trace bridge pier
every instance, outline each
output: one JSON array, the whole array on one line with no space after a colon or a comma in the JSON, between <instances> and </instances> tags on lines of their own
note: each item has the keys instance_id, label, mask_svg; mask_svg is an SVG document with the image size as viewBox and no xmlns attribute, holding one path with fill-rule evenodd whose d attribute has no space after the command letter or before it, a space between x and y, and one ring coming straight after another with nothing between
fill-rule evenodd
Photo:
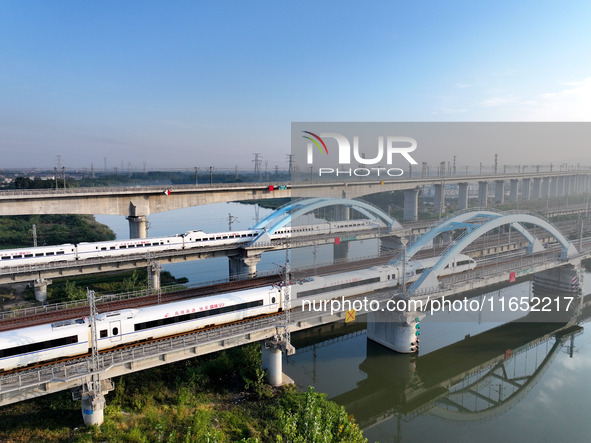
<instances>
[{"instance_id":1,"label":"bridge pier","mask_svg":"<svg viewBox=\"0 0 591 443\"><path fill-rule=\"evenodd\" d=\"M268 383L273 387L294 383L293 380L282 372L282 352L286 352L287 355L292 355L295 353L295 349L291 344L287 344L282 338L276 338L262 342L261 344L262 352L262 368L266 371Z\"/></svg>"},{"instance_id":2,"label":"bridge pier","mask_svg":"<svg viewBox=\"0 0 591 443\"><path fill-rule=\"evenodd\" d=\"M252 278L256 276L257 272L256 267L261 259L261 254L256 254L248 257L248 251L245 251L243 256L228 257L229 263L229 274L230 280L236 280L246 278Z\"/></svg>"},{"instance_id":3,"label":"bridge pier","mask_svg":"<svg viewBox=\"0 0 591 443\"><path fill-rule=\"evenodd\" d=\"M147 238L147 223L148 221L147 216L135 216L129 215L131 216L126 217L129 223L130 239L141 238Z\"/></svg>"},{"instance_id":4,"label":"bridge pier","mask_svg":"<svg viewBox=\"0 0 591 443\"><path fill-rule=\"evenodd\" d=\"M445 211L445 195L444 197L445 189L442 184L434 184L434 204L433 209L434 213L440 217Z\"/></svg>"},{"instance_id":5,"label":"bridge pier","mask_svg":"<svg viewBox=\"0 0 591 443\"><path fill-rule=\"evenodd\" d=\"M381 254L386 255L391 254L395 254L399 252L403 249L403 245L408 243L408 239L394 236L389 237L384 237L380 238L380 250Z\"/></svg>"},{"instance_id":6,"label":"bridge pier","mask_svg":"<svg viewBox=\"0 0 591 443\"><path fill-rule=\"evenodd\" d=\"M532 199L537 199L541 198L541 178L537 177L534 177L533 180Z\"/></svg>"},{"instance_id":7,"label":"bridge pier","mask_svg":"<svg viewBox=\"0 0 591 443\"><path fill-rule=\"evenodd\" d=\"M510 181L510 192L509 197L512 202L517 202L519 194L518 193L518 188L519 180L517 179L513 179L511 180Z\"/></svg>"},{"instance_id":8,"label":"bridge pier","mask_svg":"<svg viewBox=\"0 0 591 443\"><path fill-rule=\"evenodd\" d=\"M339 243L335 242L333 246L333 260L335 263L342 262L347 262L349 257L349 241L339 242Z\"/></svg>"},{"instance_id":9,"label":"bridge pier","mask_svg":"<svg viewBox=\"0 0 591 443\"><path fill-rule=\"evenodd\" d=\"M43 278L39 278L34 280L33 284L35 296L36 300L43 303L43 302L47 301L47 286L52 283L52 280Z\"/></svg>"},{"instance_id":10,"label":"bridge pier","mask_svg":"<svg viewBox=\"0 0 591 443\"><path fill-rule=\"evenodd\" d=\"M554 292L573 294L579 294L582 288L583 276L583 272L579 262L578 264L571 264L539 272L534 275L533 284L533 290L550 290Z\"/></svg>"},{"instance_id":11,"label":"bridge pier","mask_svg":"<svg viewBox=\"0 0 591 443\"><path fill-rule=\"evenodd\" d=\"M564 196L565 194L565 178L564 176L560 176L559 178L558 176L557 192L557 196Z\"/></svg>"},{"instance_id":12,"label":"bridge pier","mask_svg":"<svg viewBox=\"0 0 591 443\"><path fill-rule=\"evenodd\" d=\"M530 200L531 196L531 179L529 178L524 178L522 181L522 199L525 200Z\"/></svg>"},{"instance_id":13,"label":"bridge pier","mask_svg":"<svg viewBox=\"0 0 591 443\"><path fill-rule=\"evenodd\" d=\"M368 313L367 322L367 338L399 353L411 353L418 352L419 347L420 321L426 314L417 311L393 312L379 310ZM405 300L407 305L410 300ZM402 301L403 299L397 299Z\"/></svg>"},{"instance_id":14,"label":"bridge pier","mask_svg":"<svg viewBox=\"0 0 591 443\"><path fill-rule=\"evenodd\" d=\"M404 204L403 221L418 221L418 202L419 188L418 188L404 190Z\"/></svg>"},{"instance_id":15,"label":"bridge pier","mask_svg":"<svg viewBox=\"0 0 591 443\"><path fill-rule=\"evenodd\" d=\"M459 183L458 186L458 209L459 211L468 209L469 204L468 193L468 184L469 183L465 182L463 183Z\"/></svg>"},{"instance_id":16,"label":"bridge pier","mask_svg":"<svg viewBox=\"0 0 591 443\"><path fill-rule=\"evenodd\" d=\"M496 181L495 182L495 203L504 203L504 180L498 180Z\"/></svg>"},{"instance_id":17,"label":"bridge pier","mask_svg":"<svg viewBox=\"0 0 591 443\"><path fill-rule=\"evenodd\" d=\"M262 346L262 356L263 368L267 373L267 380L271 386L278 386L282 385L282 353L280 348L272 346L268 346L265 342Z\"/></svg>"},{"instance_id":18,"label":"bridge pier","mask_svg":"<svg viewBox=\"0 0 591 443\"><path fill-rule=\"evenodd\" d=\"M551 198L559 196L558 195L558 177L551 177L550 188L550 196Z\"/></svg>"},{"instance_id":19,"label":"bridge pier","mask_svg":"<svg viewBox=\"0 0 591 443\"><path fill-rule=\"evenodd\" d=\"M488 182L486 181L481 181L479 182L478 195L478 205L482 208L487 207L488 197Z\"/></svg>"},{"instance_id":20,"label":"bridge pier","mask_svg":"<svg viewBox=\"0 0 591 443\"><path fill-rule=\"evenodd\" d=\"M542 181L541 192L541 198L548 198L550 195L550 177L544 177Z\"/></svg>"},{"instance_id":21,"label":"bridge pier","mask_svg":"<svg viewBox=\"0 0 591 443\"><path fill-rule=\"evenodd\" d=\"M160 263L155 261L149 264L147 268L149 286L149 290L153 292L158 292L161 288L161 278L160 273L162 269Z\"/></svg>"},{"instance_id":22,"label":"bridge pier","mask_svg":"<svg viewBox=\"0 0 591 443\"><path fill-rule=\"evenodd\" d=\"M104 419L104 409L106 405L106 401L103 393L94 395L90 393L82 395L81 404L84 426L94 426L92 425L102 426Z\"/></svg>"}]
</instances>

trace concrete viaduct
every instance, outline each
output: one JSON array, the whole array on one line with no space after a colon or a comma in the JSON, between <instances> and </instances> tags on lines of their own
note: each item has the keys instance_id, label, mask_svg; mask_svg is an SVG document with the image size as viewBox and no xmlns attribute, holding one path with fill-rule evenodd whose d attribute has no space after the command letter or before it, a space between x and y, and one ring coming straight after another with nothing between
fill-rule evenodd
<instances>
[{"instance_id":1,"label":"concrete viaduct","mask_svg":"<svg viewBox=\"0 0 591 443\"><path fill-rule=\"evenodd\" d=\"M130 228L130 238L142 238L147 236L147 217L151 214L188 207L221 202L259 200L278 198L308 198L312 197L345 198L351 199L370 194L389 191L404 191L404 221L417 220L419 188L425 186L433 186L435 191L434 213L444 212L445 185L459 185L458 210L468 209L468 184L478 182L478 206L482 208L487 206L490 183L494 184L496 202L503 202L505 197L505 185L509 183L509 197L511 201L545 198L587 192L591 183L591 171L571 171L566 172L550 172L437 177L405 178L390 180L344 177L342 182L306 182L290 184L276 183L249 183L206 185L187 185L136 187L75 188L52 190L17 190L0 192L0 215L59 214L92 214L121 215L128 219Z\"/></svg>"}]
</instances>

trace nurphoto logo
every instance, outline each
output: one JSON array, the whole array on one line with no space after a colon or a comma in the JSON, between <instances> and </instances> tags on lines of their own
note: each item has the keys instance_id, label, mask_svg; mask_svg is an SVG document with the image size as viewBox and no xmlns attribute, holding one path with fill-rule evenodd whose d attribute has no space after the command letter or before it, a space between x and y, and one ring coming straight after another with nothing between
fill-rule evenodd
<instances>
[{"instance_id":1,"label":"nurphoto logo","mask_svg":"<svg viewBox=\"0 0 591 443\"><path fill-rule=\"evenodd\" d=\"M319 151L322 156L330 155L327 145L328 138L337 145L337 157L333 160L338 161L339 167L319 167L318 172L319 177L330 175L337 176L355 176L360 177L372 175L381 176L386 175L396 177L403 175L404 171L400 168L392 167L395 158L402 156L411 166L419 163L409 154L417 149L417 142L414 138L401 136L377 136L377 153L373 146L370 151L376 154L369 158L360 150L359 136L352 136L353 143L345 136L339 133L333 132L316 134L309 131L302 131L305 135L301 135L307 142L306 161L308 165L314 165L314 152ZM341 165L351 165L352 158L359 167L355 168L342 168ZM330 152L334 152L331 148Z\"/></svg>"}]
</instances>

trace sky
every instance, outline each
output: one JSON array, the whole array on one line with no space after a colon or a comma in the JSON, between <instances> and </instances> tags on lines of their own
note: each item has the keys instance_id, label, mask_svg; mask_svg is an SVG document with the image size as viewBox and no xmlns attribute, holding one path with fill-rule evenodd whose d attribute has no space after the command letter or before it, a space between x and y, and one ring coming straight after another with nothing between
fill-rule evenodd
<instances>
[{"instance_id":1,"label":"sky","mask_svg":"<svg viewBox=\"0 0 591 443\"><path fill-rule=\"evenodd\" d=\"M105 157L109 169L131 165L134 170L172 168L252 168L255 152L271 167L287 168L292 122L360 122L591 121L591 2L509 1L275 1L119 1L3 0L0 4L0 168L29 167L55 167L58 154L64 167L104 169ZM536 151L537 162L582 162L591 165L591 154L566 146L560 148L560 159L554 150ZM458 155L464 163L492 162L492 152L471 151L430 153L429 157ZM533 147L510 153L512 163L529 161Z\"/></svg>"}]
</instances>

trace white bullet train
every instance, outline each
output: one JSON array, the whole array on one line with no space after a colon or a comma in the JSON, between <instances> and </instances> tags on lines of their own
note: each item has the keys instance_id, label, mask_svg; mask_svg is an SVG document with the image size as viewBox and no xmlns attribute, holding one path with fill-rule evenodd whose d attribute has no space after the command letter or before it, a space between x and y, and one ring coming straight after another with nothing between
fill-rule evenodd
<instances>
[{"instance_id":1,"label":"white bullet train","mask_svg":"<svg viewBox=\"0 0 591 443\"><path fill-rule=\"evenodd\" d=\"M128 344L194 331L211 326L229 323L252 317L280 312L283 307L283 288L274 285L265 287L185 300L171 303L98 314L96 318L99 350L105 350ZM32 365L85 354L89 352L91 328L87 316L53 323L0 332L0 374L7 371ZM362 270L305 279L290 285L293 308L301 306L303 300L318 300L352 296L397 286L401 271L399 265L385 265ZM473 269L477 264L468 256L461 255L443 274L457 273ZM406 266L407 281L411 281L427 268L434 264L434 258L410 263Z\"/></svg>"},{"instance_id":2,"label":"white bullet train","mask_svg":"<svg viewBox=\"0 0 591 443\"><path fill-rule=\"evenodd\" d=\"M102 257L117 257L154 252L175 251L216 246L248 243L265 234L265 230L249 230L214 233L208 233L198 230L194 230L173 236L100 242L71 244L0 250L0 269L16 266L35 265L56 262L69 262ZM333 233L354 232L375 229L382 225L372 220L348 220L350 221L335 222L306 226L288 226L281 228L273 234L265 236L265 241L271 241L283 238L287 235L291 237L314 235L328 235Z\"/></svg>"}]
</instances>

